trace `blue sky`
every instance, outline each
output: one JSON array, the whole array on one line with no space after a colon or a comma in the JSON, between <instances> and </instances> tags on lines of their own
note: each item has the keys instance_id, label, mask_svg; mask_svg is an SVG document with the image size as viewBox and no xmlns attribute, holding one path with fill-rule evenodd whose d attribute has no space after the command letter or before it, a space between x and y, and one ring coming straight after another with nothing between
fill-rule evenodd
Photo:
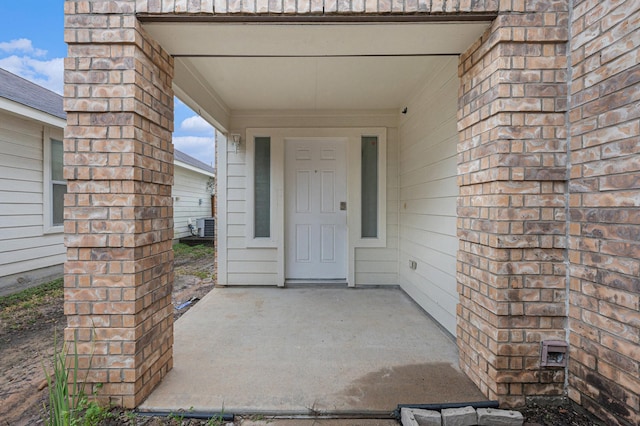
<instances>
[{"instance_id":1,"label":"blue sky","mask_svg":"<svg viewBox=\"0 0 640 426\"><path fill-rule=\"evenodd\" d=\"M64 27L64 0L0 0L0 67L60 94L63 88L63 59L66 55L67 47L63 39ZM176 98L174 143L176 148L210 165L214 163L214 132L212 127Z\"/></svg>"}]
</instances>

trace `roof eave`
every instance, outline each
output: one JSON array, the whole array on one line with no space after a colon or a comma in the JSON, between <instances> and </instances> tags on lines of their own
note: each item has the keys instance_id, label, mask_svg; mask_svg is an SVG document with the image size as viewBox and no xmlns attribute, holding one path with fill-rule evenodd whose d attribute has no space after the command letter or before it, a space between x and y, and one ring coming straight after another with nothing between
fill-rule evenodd
<instances>
[{"instance_id":1,"label":"roof eave","mask_svg":"<svg viewBox=\"0 0 640 426\"><path fill-rule=\"evenodd\" d=\"M215 178L215 173L208 171L202 169L178 160L173 160L175 165L204 175Z\"/></svg>"},{"instance_id":2,"label":"roof eave","mask_svg":"<svg viewBox=\"0 0 640 426\"><path fill-rule=\"evenodd\" d=\"M66 126L66 119L61 118L50 114L25 105L0 96L0 110L3 110L12 114L28 118L37 121L62 129Z\"/></svg>"}]
</instances>

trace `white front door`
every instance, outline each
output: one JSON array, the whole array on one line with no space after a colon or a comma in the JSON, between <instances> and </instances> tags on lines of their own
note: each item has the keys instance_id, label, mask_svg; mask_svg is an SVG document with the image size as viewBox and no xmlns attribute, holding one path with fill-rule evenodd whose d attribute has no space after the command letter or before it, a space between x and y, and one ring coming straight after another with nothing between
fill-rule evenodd
<instances>
[{"instance_id":1,"label":"white front door","mask_svg":"<svg viewBox=\"0 0 640 426\"><path fill-rule=\"evenodd\" d=\"M347 216L346 205L347 196L346 169L346 142L342 140L311 140L297 139L285 141L285 275L286 279L316 280L329 279L346 279L347 274L346 229Z\"/></svg>"}]
</instances>

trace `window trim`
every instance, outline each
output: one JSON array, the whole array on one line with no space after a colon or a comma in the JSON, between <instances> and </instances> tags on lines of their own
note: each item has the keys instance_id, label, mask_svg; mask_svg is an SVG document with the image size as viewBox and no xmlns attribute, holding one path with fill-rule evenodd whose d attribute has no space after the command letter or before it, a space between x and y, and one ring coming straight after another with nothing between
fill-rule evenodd
<instances>
[{"instance_id":1,"label":"window trim","mask_svg":"<svg viewBox=\"0 0 640 426\"><path fill-rule=\"evenodd\" d=\"M253 182L254 190L251 195L254 201L253 218L253 238L271 238L272 231L271 226L271 181L272 177L271 162L271 137L253 137L254 149L254 168L253 166L254 176ZM265 156L262 158L258 158L258 153ZM257 149L260 144L260 150ZM261 206L266 207L261 209Z\"/></svg>"},{"instance_id":2,"label":"window trim","mask_svg":"<svg viewBox=\"0 0 640 426\"><path fill-rule=\"evenodd\" d=\"M63 132L59 129L55 129L45 126L43 132L43 234L49 234L60 233L64 232L64 225L53 225L53 184L56 183L52 180L51 159L51 140L58 140L64 142Z\"/></svg>"},{"instance_id":3,"label":"window trim","mask_svg":"<svg viewBox=\"0 0 640 426\"><path fill-rule=\"evenodd\" d=\"M378 177L380 166L378 160L380 153L380 145L377 137L367 136L361 136L361 165L360 170L361 180L360 184L361 188L360 192L361 196L360 235L362 239L378 238L379 234L379 205L378 201L380 195ZM365 157L375 161L366 162L370 167L366 168L370 173L365 180ZM370 203L372 208L365 210L365 200ZM371 146L374 148L371 152L368 148L365 153L365 148ZM371 195L371 199L365 198L365 195ZM369 232L374 235L364 235ZM369 230L369 225L373 225ZM370 219L369 215L373 216Z\"/></svg>"},{"instance_id":4,"label":"window trim","mask_svg":"<svg viewBox=\"0 0 640 426\"><path fill-rule=\"evenodd\" d=\"M266 132L257 132L247 129L246 134L246 150L245 154L247 171L246 176L246 198L247 207L246 212L247 216L246 223L246 247L277 247L276 228L276 216L275 205L276 207L274 173L276 165L276 155L274 147L275 143L273 135ZM255 143L255 139L259 137L270 138L270 228L269 237L255 237Z\"/></svg>"},{"instance_id":5,"label":"window trim","mask_svg":"<svg viewBox=\"0 0 640 426\"><path fill-rule=\"evenodd\" d=\"M361 247L382 248L387 247L387 147L386 128L361 132L358 139L357 150L358 154L357 159L358 168L357 173L357 188L362 188L362 167L361 142L363 137L376 137L378 142L378 192L377 237L362 237L361 227L362 225L362 194L359 189L355 195L358 202L354 205L357 209L357 218L359 225L357 228L357 236L353 246L357 248Z\"/></svg>"}]
</instances>

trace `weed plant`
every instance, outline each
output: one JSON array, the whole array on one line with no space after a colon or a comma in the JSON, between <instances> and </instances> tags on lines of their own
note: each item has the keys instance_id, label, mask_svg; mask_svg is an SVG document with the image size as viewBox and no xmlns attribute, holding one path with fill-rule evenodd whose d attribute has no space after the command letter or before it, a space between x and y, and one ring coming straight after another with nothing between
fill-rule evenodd
<instances>
[{"instance_id":1,"label":"weed plant","mask_svg":"<svg viewBox=\"0 0 640 426\"><path fill-rule=\"evenodd\" d=\"M44 407L47 414L45 421L47 426L95 426L111 416L109 410L102 407L95 401L91 401L85 391L86 378L80 378L79 359L77 351L77 341L74 341L74 348L71 365L67 367L67 361L69 357L68 348L65 343L58 351L57 338L54 334L54 351L52 363L53 371L50 375L45 367L45 373L49 391L49 405ZM93 357L93 349L89 361L89 366Z\"/></svg>"}]
</instances>

